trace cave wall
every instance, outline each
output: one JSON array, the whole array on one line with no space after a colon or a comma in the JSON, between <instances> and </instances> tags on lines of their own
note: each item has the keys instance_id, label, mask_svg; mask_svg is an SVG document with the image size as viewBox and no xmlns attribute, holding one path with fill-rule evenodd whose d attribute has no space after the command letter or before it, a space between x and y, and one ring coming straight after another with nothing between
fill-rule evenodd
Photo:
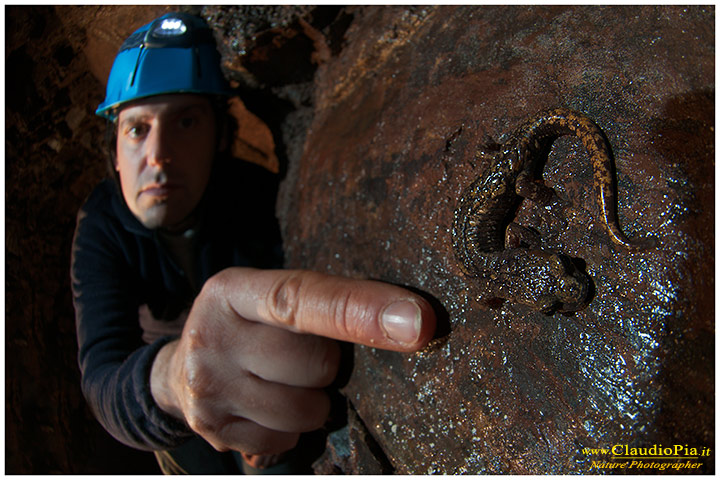
<instances>
[{"instance_id":1,"label":"cave wall","mask_svg":"<svg viewBox=\"0 0 720 480\"><path fill-rule=\"evenodd\" d=\"M714 7L534 7L424 6L358 9L345 36L346 47L317 68L313 118L300 160L291 164L279 205L288 266L406 285L434 298L442 317L440 336L428 348L412 356L356 346L352 376L343 391L348 401L350 424L332 435L320 472L425 474L429 473L534 474L601 473L613 472L611 455L587 451L615 446L688 445L706 453L688 473L714 472ZM566 136L553 143L542 177L559 197L546 208L525 200L514 221L539 235L543 248L562 251L583 262L596 290L588 307L572 315L539 313L512 302L488 302L480 282L464 275L452 251L450 229L461 190L490 165L487 153L527 118L554 106L582 111L600 125L612 146L616 168L619 220L631 239L652 236L660 241L658 248L633 253L613 245L603 227L590 162L581 142ZM651 473L659 469L626 467L619 473Z\"/></svg>"},{"instance_id":2,"label":"cave wall","mask_svg":"<svg viewBox=\"0 0 720 480\"><path fill-rule=\"evenodd\" d=\"M104 96L104 85L93 73L106 76L122 33L105 21L101 37L90 32L103 26L103 13L113 12L95 7L5 6L6 57L5 153L5 468L7 473L24 474L85 473L159 473L151 454L141 454L120 444L109 436L93 418L81 394L76 355L77 349L69 276L70 249L77 210L98 180L105 175L104 123L94 116L94 109ZM136 21L154 17L152 8L120 10Z\"/></svg>"},{"instance_id":3,"label":"cave wall","mask_svg":"<svg viewBox=\"0 0 720 480\"><path fill-rule=\"evenodd\" d=\"M343 390L347 403L347 426L330 433L326 455L317 465L317 473L600 473L582 449L624 442L641 445L679 443L714 448L714 7L440 7L178 6L204 16L215 29L228 76L239 90L237 155L276 171L285 178L278 207L286 249L287 266L388 281L418 289L434 299L442 319L439 338L424 351L408 356L356 346L351 378ZM157 473L152 456L127 449L108 436L94 420L80 394L68 269L75 212L104 172L103 122L93 115L117 47L130 32L171 6L6 6L6 472L12 473ZM566 137L555 142L543 177L560 195L559 208L542 211L525 202L515 220L540 232L543 244L583 259L598 291L588 308L572 316L538 314L510 303L492 307L483 302L481 288L461 273L450 249L448 231L458 194L488 163L477 151L509 134L525 117L552 105L582 109L602 127L613 146L617 170L620 222L632 238L651 234L661 239L661 249L632 255L613 247L602 229L590 186L592 174L581 144ZM702 473L714 472L714 456L703 461Z\"/></svg>"}]
</instances>

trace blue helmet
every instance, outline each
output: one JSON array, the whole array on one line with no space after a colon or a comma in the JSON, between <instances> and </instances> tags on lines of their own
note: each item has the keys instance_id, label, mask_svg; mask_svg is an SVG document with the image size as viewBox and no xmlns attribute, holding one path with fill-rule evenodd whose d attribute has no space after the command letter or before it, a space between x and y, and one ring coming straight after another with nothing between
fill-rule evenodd
<instances>
[{"instance_id":1,"label":"blue helmet","mask_svg":"<svg viewBox=\"0 0 720 480\"><path fill-rule=\"evenodd\" d=\"M108 79L105 100L97 107L96 114L111 120L116 119L118 106L130 101L151 96L172 93L193 93L228 96L233 94L220 68L220 58L211 30L203 20L195 16L183 13L168 13L135 31L122 45L116 57Z\"/></svg>"}]
</instances>

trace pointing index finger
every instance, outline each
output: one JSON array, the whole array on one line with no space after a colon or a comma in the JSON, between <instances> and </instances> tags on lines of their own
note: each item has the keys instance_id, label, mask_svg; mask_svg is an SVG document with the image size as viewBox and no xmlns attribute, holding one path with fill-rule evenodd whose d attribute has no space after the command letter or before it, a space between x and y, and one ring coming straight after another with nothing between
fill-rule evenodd
<instances>
[{"instance_id":1,"label":"pointing index finger","mask_svg":"<svg viewBox=\"0 0 720 480\"><path fill-rule=\"evenodd\" d=\"M258 270L246 268L233 268L222 272L223 293L232 309L243 318L289 329L297 332L308 333L389 350L402 351L415 351L425 346L431 339L435 329L436 318L432 307L421 297L403 288L375 281L352 279L308 271L292 270Z\"/></svg>"}]
</instances>

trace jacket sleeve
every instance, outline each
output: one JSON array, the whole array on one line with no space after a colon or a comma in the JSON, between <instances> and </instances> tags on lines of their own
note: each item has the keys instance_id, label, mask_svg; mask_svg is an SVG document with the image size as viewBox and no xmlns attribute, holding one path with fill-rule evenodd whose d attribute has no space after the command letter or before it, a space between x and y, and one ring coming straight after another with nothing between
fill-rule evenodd
<instances>
[{"instance_id":1,"label":"jacket sleeve","mask_svg":"<svg viewBox=\"0 0 720 480\"><path fill-rule=\"evenodd\" d=\"M162 337L150 345L144 344L138 318L139 296L137 279L133 276L132 239L124 239L128 234L121 226L99 208L93 208L93 201L89 200L79 213L73 243L71 273L79 351L78 358L82 376L82 390L96 417L108 432L124 444L143 450L160 450L172 448L179 445L193 434L188 427L160 409L155 402L150 391L150 371L157 352L173 337Z\"/></svg>"}]
</instances>

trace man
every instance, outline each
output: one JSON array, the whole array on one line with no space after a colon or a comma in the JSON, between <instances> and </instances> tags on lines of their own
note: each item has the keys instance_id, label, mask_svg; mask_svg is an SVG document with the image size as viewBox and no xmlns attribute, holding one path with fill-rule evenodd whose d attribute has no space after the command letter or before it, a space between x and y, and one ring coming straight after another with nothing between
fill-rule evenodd
<instances>
[{"instance_id":1,"label":"man","mask_svg":"<svg viewBox=\"0 0 720 480\"><path fill-rule=\"evenodd\" d=\"M106 98L96 112L111 121L113 178L99 184L79 213L73 246L72 275L83 392L100 422L117 439L136 448L154 451L165 473L233 473L241 470L260 473L252 468L277 464L266 472L296 472L292 454L302 433L322 428L331 406L325 389L338 372L339 348L334 339L398 351L415 351L428 343L435 329L435 316L428 303L408 290L376 282L351 280L312 272L265 269L279 267L277 231L272 212L272 184L262 170L230 158L224 151L230 140L225 101L232 94L223 76L211 31L201 19L181 13L168 14L139 29L121 46L108 81Z\"/></svg>"}]
</instances>

